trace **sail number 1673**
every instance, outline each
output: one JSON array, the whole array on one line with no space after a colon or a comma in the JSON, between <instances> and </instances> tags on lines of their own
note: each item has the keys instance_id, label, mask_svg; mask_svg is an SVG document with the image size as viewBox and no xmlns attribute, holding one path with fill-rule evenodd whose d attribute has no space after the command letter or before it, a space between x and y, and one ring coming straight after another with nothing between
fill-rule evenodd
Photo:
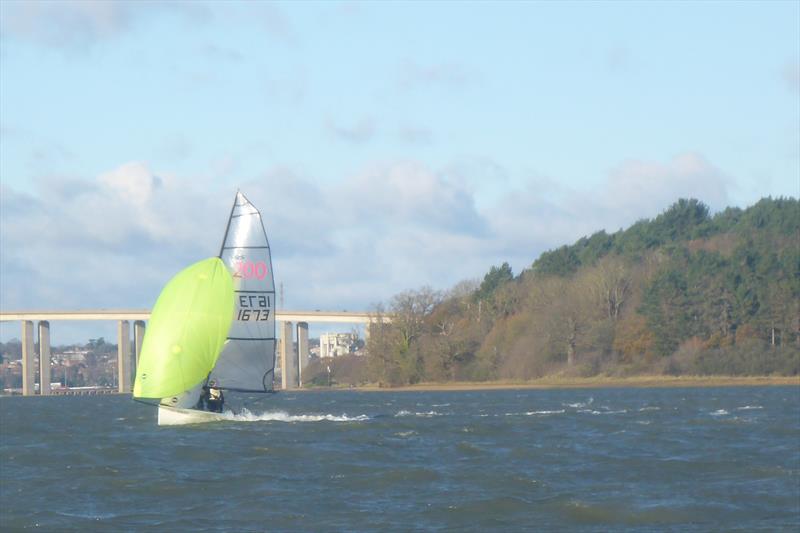
<instances>
[{"instance_id":1,"label":"sail number 1673","mask_svg":"<svg viewBox=\"0 0 800 533\"><path fill-rule=\"evenodd\" d=\"M237 313L237 320L244 321L267 321L269 317L270 312L269 308L270 304L270 300L269 296L257 295L245 295L239 295L239 309Z\"/></svg>"}]
</instances>

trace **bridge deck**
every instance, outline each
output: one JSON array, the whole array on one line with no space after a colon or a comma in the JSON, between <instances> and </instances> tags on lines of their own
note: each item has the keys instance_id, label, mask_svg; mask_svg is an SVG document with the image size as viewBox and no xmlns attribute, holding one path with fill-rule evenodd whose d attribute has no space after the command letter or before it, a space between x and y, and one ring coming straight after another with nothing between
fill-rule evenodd
<instances>
[{"instance_id":1,"label":"bridge deck","mask_svg":"<svg viewBox=\"0 0 800 533\"><path fill-rule=\"evenodd\" d=\"M17 311L0 311L0 322L29 320L34 321L57 321L68 320L72 321L99 320L149 320L151 311L147 309L96 309L94 310L39 310ZM369 323L377 319L366 312L330 311L292 311L284 310L276 312L276 320L283 322ZM383 317L383 321L388 321L388 317Z\"/></svg>"}]
</instances>

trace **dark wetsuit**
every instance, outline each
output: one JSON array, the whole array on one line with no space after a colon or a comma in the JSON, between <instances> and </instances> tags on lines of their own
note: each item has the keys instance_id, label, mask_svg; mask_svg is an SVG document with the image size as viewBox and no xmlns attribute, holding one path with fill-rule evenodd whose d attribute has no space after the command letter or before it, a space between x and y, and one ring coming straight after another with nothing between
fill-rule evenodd
<instances>
[{"instance_id":1,"label":"dark wetsuit","mask_svg":"<svg viewBox=\"0 0 800 533\"><path fill-rule=\"evenodd\" d=\"M210 398L210 394L208 388L203 387L202 392L199 398L197 403L196 408L202 410L206 410L208 407L208 403Z\"/></svg>"},{"instance_id":2,"label":"dark wetsuit","mask_svg":"<svg viewBox=\"0 0 800 533\"><path fill-rule=\"evenodd\" d=\"M223 395L222 390L218 389L213 389L214 393L213 394L210 388L207 392L208 396L206 400L206 404L209 411L221 413L223 411L224 399Z\"/></svg>"}]
</instances>

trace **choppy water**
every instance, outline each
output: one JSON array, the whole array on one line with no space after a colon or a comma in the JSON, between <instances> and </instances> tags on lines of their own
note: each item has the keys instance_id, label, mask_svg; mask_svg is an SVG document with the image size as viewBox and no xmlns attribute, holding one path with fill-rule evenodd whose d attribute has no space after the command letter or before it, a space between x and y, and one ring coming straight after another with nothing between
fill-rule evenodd
<instances>
[{"instance_id":1,"label":"choppy water","mask_svg":"<svg viewBox=\"0 0 800 533\"><path fill-rule=\"evenodd\" d=\"M462 392L309 392L277 394L250 406L250 412L221 423L181 427L157 428L153 409L122 396L92 397L1 398L0 408L0 530L38 529L45 531L496 531L555 530L796 531L800 523L800 387L767 388L534 390Z\"/></svg>"}]
</instances>

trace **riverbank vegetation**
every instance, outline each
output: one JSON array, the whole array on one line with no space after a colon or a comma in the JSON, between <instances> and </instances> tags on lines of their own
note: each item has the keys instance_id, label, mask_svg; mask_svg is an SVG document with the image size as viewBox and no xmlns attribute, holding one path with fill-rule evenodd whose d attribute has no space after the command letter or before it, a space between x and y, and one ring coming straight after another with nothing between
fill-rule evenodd
<instances>
[{"instance_id":1,"label":"riverbank vegetation","mask_svg":"<svg viewBox=\"0 0 800 533\"><path fill-rule=\"evenodd\" d=\"M570 244L544 253L518 275L506 263L491 268L481 282L463 282L443 294L426 287L397 294L387 305L374 310L376 316L392 314L392 324L377 323L370 328L366 378L383 386L402 386L425 382L446 382L538 379L546 376L569 377L659 375L797 376L800 372L800 205L795 198L765 199L746 209L730 208L711 216L708 207L699 201L682 199L653 219L639 221L627 229L610 234L601 231Z\"/></svg>"}]
</instances>

